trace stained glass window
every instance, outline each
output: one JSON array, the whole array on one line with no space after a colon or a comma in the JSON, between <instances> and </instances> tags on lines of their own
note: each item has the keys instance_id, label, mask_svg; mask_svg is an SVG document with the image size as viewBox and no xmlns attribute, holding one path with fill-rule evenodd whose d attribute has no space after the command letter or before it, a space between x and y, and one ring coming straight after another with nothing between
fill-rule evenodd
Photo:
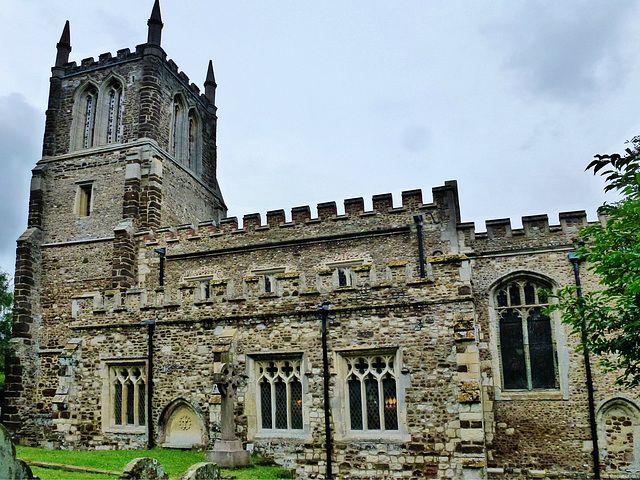
<instances>
[{"instance_id":1,"label":"stained glass window","mask_svg":"<svg viewBox=\"0 0 640 480\"><path fill-rule=\"evenodd\" d=\"M110 371L111 385L112 425L119 426L141 426L146 424L146 385L144 379L144 366L140 365L128 365L124 366L111 367Z\"/></svg>"},{"instance_id":2,"label":"stained glass window","mask_svg":"<svg viewBox=\"0 0 640 480\"><path fill-rule=\"evenodd\" d=\"M291 430L303 430L303 403L301 373L302 359L296 358L255 362L258 373L258 382L260 386L258 397L260 404L261 423L262 429Z\"/></svg>"},{"instance_id":3,"label":"stained glass window","mask_svg":"<svg viewBox=\"0 0 640 480\"><path fill-rule=\"evenodd\" d=\"M548 305L548 298L538 290L550 288L546 285L527 279L511 281L495 293L495 301L499 332L499 345L501 361L503 388L509 390L525 390L557 388L557 366L551 321L550 317L543 313L544 307Z\"/></svg>"},{"instance_id":4,"label":"stained glass window","mask_svg":"<svg viewBox=\"0 0 640 480\"><path fill-rule=\"evenodd\" d=\"M382 355L378 356L367 356L345 357L347 368L347 384L350 425L350 430L398 430L397 401L396 375L394 365L394 355Z\"/></svg>"}]
</instances>

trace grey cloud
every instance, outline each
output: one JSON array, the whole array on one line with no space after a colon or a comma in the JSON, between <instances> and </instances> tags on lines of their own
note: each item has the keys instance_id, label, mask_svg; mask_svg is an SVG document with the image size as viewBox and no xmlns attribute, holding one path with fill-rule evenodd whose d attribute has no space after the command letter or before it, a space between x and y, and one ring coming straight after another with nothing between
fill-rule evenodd
<instances>
[{"instance_id":1,"label":"grey cloud","mask_svg":"<svg viewBox=\"0 0 640 480\"><path fill-rule=\"evenodd\" d=\"M614 90L625 81L629 63L636 63L627 49L625 32L631 26L630 21L635 18L636 3L631 1L611 2L565 2L546 1L542 2L527 2L508 20L504 20L486 32L504 48L506 56L505 66L518 72L531 93L545 95L557 100L572 102L598 101L608 91Z\"/></svg>"},{"instance_id":2,"label":"grey cloud","mask_svg":"<svg viewBox=\"0 0 640 480\"><path fill-rule=\"evenodd\" d=\"M38 159L42 136L42 129L43 119L37 109L27 103L24 97L18 93L0 97L0 163L3 173L0 177L0 217L3 227L0 237L0 258L7 258L12 259L15 251L15 241L25 228L27 211L29 173ZM1 264L0 268L7 270L12 270L11 259L8 264Z\"/></svg>"}]
</instances>

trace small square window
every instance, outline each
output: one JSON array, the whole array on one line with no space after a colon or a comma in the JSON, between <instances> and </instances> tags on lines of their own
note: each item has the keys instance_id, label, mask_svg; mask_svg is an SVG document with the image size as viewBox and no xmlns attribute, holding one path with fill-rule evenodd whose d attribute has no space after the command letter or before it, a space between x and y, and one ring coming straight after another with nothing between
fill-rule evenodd
<instances>
[{"instance_id":1,"label":"small square window","mask_svg":"<svg viewBox=\"0 0 640 480\"><path fill-rule=\"evenodd\" d=\"M93 182L87 183L78 184L76 193L75 208L76 214L80 217L86 217L90 216L92 210L93 196Z\"/></svg>"},{"instance_id":2,"label":"small square window","mask_svg":"<svg viewBox=\"0 0 640 480\"><path fill-rule=\"evenodd\" d=\"M211 291L210 284L210 279L206 279L208 280L204 280L200 281L200 299L204 300L210 298Z\"/></svg>"}]
</instances>

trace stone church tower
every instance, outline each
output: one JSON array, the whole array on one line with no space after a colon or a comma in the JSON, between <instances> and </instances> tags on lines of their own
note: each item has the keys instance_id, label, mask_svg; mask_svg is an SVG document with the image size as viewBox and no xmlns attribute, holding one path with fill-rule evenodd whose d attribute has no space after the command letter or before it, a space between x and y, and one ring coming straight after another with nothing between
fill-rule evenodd
<instances>
[{"instance_id":1,"label":"stone church tower","mask_svg":"<svg viewBox=\"0 0 640 480\"><path fill-rule=\"evenodd\" d=\"M14 364L8 373L8 407L5 413L5 423L14 430L31 428L18 418L36 418L55 393L36 383L50 364L49 357L57 355L69 336L64 320L50 306L67 303L80 283L95 289L124 289L136 286L137 266L135 262L134 232L185 222L218 221L226 216L226 208L217 180L215 81L212 63L209 63L203 94L165 53L161 46L162 23L159 4L156 0L148 25L148 40L132 52L127 49L82 60L79 65L68 60L71 50L69 21L65 26L57 48L57 55L51 78L42 158L33 170L27 231L18 240L15 286L15 328L19 357L28 361ZM39 399L25 403L25 398Z\"/></svg>"}]
</instances>

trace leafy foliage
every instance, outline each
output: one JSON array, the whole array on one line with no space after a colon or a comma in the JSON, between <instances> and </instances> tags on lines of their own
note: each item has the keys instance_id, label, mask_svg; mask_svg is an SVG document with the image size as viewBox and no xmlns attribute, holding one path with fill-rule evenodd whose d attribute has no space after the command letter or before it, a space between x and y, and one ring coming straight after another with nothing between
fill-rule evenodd
<instances>
[{"instance_id":1,"label":"leafy foliage","mask_svg":"<svg viewBox=\"0 0 640 480\"><path fill-rule=\"evenodd\" d=\"M558 304L553 306L551 310L561 310L564 322L573 326L573 332L582 335L581 349L587 348L591 352L602 355L601 364L607 371L615 371L618 375L617 383L628 386L640 386L640 151L640 135L631 140L632 148L626 148L626 154L598 155L585 169L604 176L606 184L604 190L620 193L621 199L617 202L603 205L598 211L608 217L605 227L598 223L580 230L584 243L577 251L578 259L586 261L588 268L600 277L600 290L578 297L575 287L566 287L558 293Z\"/></svg>"},{"instance_id":2,"label":"leafy foliage","mask_svg":"<svg viewBox=\"0 0 640 480\"><path fill-rule=\"evenodd\" d=\"M12 318L13 296L9 280L9 276L0 270L0 373L4 373L4 358L9 353L11 346L10 342L12 327ZM0 385L1 389L3 381Z\"/></svg>"}]
</instances>

